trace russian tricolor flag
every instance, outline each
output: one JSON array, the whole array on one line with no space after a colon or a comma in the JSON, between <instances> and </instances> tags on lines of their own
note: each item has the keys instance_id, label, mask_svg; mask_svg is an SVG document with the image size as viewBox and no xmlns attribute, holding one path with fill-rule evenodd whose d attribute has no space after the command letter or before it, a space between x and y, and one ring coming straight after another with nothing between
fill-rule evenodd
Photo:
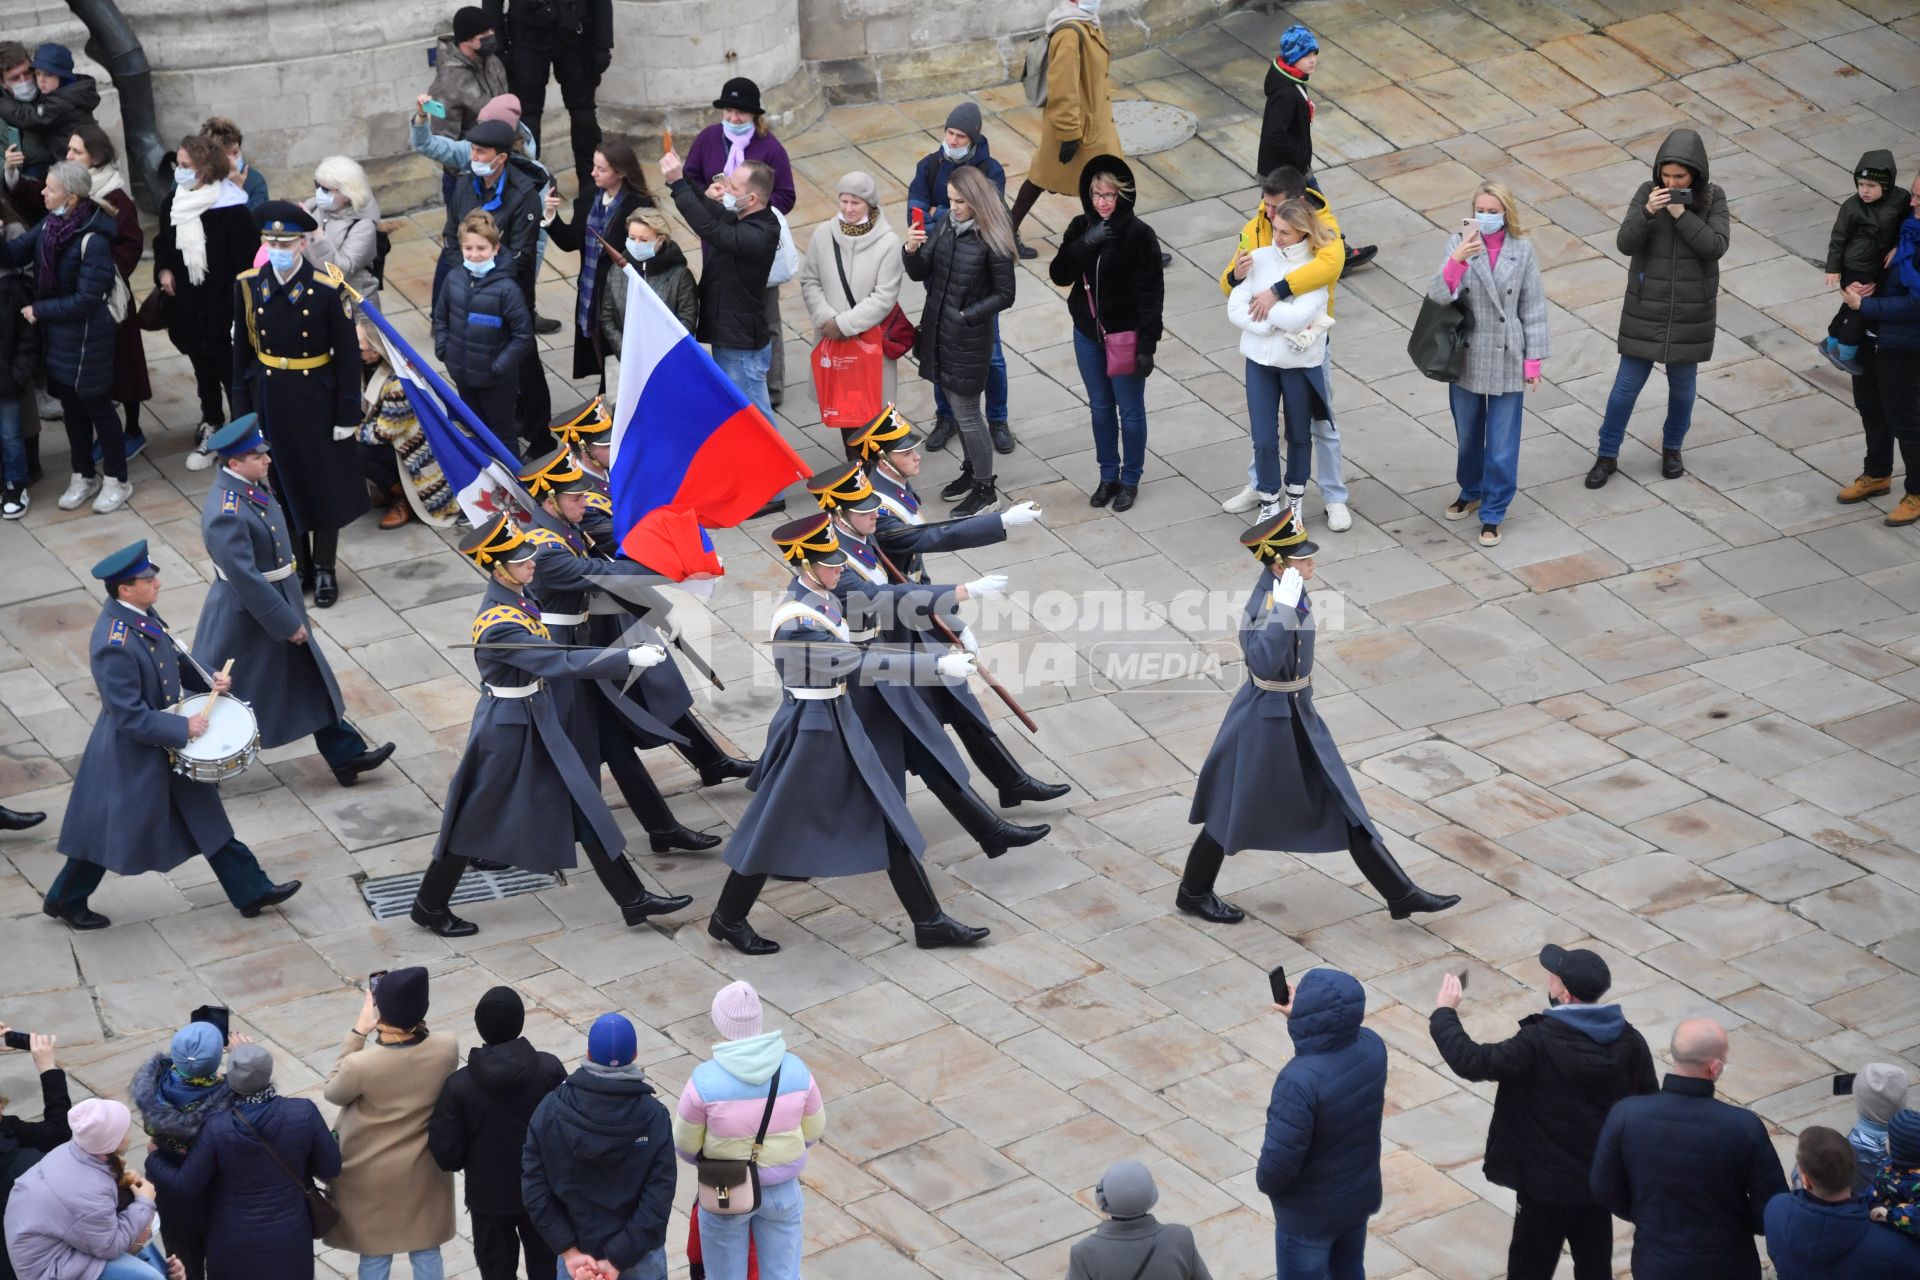
<instances>
[{"instance_id":1,"label":"russian tricolor flag","mask_svg":"<svg viewBox=\"0 0 1920 1280\"><path fill-rule=\"evenodd\" d=\"M808 476L809 468L760 411L732 383L631 265L625 265L627 303L616 404L610 476L615 533L626 556L678 581L723 572L705 529L737 526L789 485Z\"/></svg>"}]
</instances>

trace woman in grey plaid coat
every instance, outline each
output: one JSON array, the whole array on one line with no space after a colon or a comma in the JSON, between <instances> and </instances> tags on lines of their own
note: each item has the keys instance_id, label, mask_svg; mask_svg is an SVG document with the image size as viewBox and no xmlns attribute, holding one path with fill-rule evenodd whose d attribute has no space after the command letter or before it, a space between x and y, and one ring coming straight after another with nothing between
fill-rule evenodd
<instances>
[{"instance_id":1,"label":"woman in grey plaid coat","mask_svg":"<svg viewBox=\"0 0 1920 1280\"><path fill-rule=\"evenodd\" d=\"M1542 361L1551 354L1546 301L1531 240L1518 219L1513 194L1502 183L1485 182L1476 189L1471 214L1450 240L1447 255L1429 285L1429 297L1438 303L1464 297L1474 325L1461 378L1449 388L1458 445L1458 498L1444 512L1448 520L1461 520L1478 510L1481 522L1480 545L1490 547L1501 542L1501 526L1517 486L1524 389L1538 386Z\"/></svg>"}]
</instances>

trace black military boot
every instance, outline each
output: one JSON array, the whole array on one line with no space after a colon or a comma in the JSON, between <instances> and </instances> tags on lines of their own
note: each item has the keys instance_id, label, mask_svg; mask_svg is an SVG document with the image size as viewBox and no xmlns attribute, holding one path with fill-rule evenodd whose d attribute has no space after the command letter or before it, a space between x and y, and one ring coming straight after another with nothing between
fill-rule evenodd
<instances>
[{"instance_id":1,"label":"black military boot","mask_svg":"<svg viewBox=\"0 0 1920 1280\"><path fill-rule=\"evenodd\" d=\"M606 759L607 767L623 797L648 834L651 852L661 854L678 850L696 852L714 848L722 842L720 837L692 830L678 821L637 755L630 750L623 749Z\"/></svg>"},{"instance_id":2,"label":"black military boot","mask_svg":"<svg viewBox=\"0 0 1920 1280\"><path fill-rule=\"evenodd\" d=\"M710 936L731 946L742 954L753 956L773 954L781 950L778 943L757 934L747 922L747 916L768 878L762 874L744 875L736 871L730 873L722 888L707 928Z\"/></svg>"},{"instance_id":3,"label":"black military boot","mask_svg":"<svg viewBox=\"0 0 1920 1280\"><path fill-rule=\"evenodd\" d=\"M46 816L45 812L29 811L15 811L0 805L0 830L18 831L28 829L44 821Z\"/></svg>"},{"instance_id":4,"label":"black military boot","mask_svg":"<svg viewBox=\"0 0 1920 1280\"><path fill-rule=\"evenodd\" d=\"M705 726L689 711L674 722L671 728L687 740L687 745L681 749L682 756L697 770L702 787L715 786L730 780L745 779L752 774L754 761L729 756L724 753Z\"/></svg>"},{"instance_id":5,"label":"black military boot","mask_svg":"<svg viewBox=\"0 0 1920 1280\"><path fill-rule=\"evenodd\" d=\"M1233 924L1243 921L1246 913L1219 896L1213 889L1225 857L1223 848L1202 828L1191 847L1176 896L1176 907L1183 912L1213 923Z\"/></svg>"},{"instance_id":6,"label":"black military boot","mask_svg":"<svg viewBox=\"0 0 1920 1280\"><path fill-rule=\"evenodd\" d=\"M1460 896L1435 894L1417 887L1382 844L1362 828L1350 828L1350 852L1355 864L1388 905L1391 918L1399 920L1416 913L1436 913L1459 904Z\"/></svg>"},{"instance_id":7,"label":"black military boot","mask_svg":"<svg viewBox=\"0 0 1920 1280\"><path fill-rule=\"evenodd\" d=\"M1000 857L1011 848L1022 847L1043 839L1051 832L1050 824L1021 825L1012 823L992 811L970 787L947 776L944 771L930 768L923 776L928 788L991 859Z\"/></svg>"},{"instance_id":8,"label":"black military boot","mask_svg":"<svg viewBox=\"0 0 1920 1280\"><path fill-rule=\"evenodd\" d=\"M614 857L588 844L589 859L598 878L620 908L624 922L629 926L638 925L652 916L670 914L691 905L693 899L687 895L666 896L656 894L645 888L632 865L624 855Z\"/></svg>"},{"instance_id":9,"label":"black military boot","mask_svg":"<svg viewBox=\"0 0 1920 1280\"><path fill-rule=\"evenodd\" d=\"M449 906L451 896L468 864L465 858L450 855L434 860L424 875L409 913L412 922L443 938L461 938L478 934L478 926L453 914Z\"/></svg>"},{"instance_id":10,"label":"black military boot","mask_svg":"<svg viewBox=\"0 0 1920 1280\"><path fill-rule=\"evenodd\" d=\"M1031 776L992 729L981 724L970 715L956 717L953 727L968 755L985 779L997 788L999 807L1010 808L1026 801L1044 802L1060 798L1071 791L1071 785L1063 783L1045 783Z\"/></svg>"},{"instance_id":11,"label":"black military boot","mask_svg":"<svg viewBox=\"0 0 1920 1280\"><path fill-rule=\"evenodd\" d=\"M338 766L333 767L332 771L339 786L348 787L356 785L360 774L371 771L387 761L394 753L397 744L389 742L375 748L369 749Z\"/></svg>"}]
</instances>

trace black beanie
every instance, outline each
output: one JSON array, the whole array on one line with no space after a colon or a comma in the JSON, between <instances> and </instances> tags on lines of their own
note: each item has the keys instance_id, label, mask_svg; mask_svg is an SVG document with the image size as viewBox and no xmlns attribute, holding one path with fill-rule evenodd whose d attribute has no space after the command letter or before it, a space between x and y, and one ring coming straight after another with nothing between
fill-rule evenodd
<instances>
[{"instance_id":1,"label":"black beanie","mask_svg":"<svg viewBox=\"0 0 1920 1280\"><path fill-rule=\"evenodd\" d=\"M373 997L381 1022L398 1029L411 1030L425 1021L429 1005L429 977L425 967L414 966L393 970L380 977L374 986Z\"/></svg>"},{"instance_id":2,"label":"black beanie","mask_svg":"<svg viewBox=\"0 0 1920 1280\"><path fill-rule=\"evenodd\" d=\"M497 986L488 990L479 1000L474 1014L476 1027L486 1045L497 1045L516 1039L524 1028L525 1012L522 1000L511 987Z\"/></svg>"}]
</instances>

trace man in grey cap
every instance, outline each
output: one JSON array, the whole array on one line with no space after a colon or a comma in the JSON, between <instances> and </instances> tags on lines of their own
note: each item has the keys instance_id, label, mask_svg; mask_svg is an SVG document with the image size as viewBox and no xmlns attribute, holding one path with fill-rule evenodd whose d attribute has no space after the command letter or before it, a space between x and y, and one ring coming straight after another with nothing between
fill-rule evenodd
<instances>
[{"instance_id":1,"label":"man in grey cap","mask_svg":"<svg viewBox=\"0 0 1920 1280\"><path fill-rule=\"evenodd\" d=\"M1198 1252L1190 1227L1159 1223L1150 1212L1159 1195L1150 1171L1137 1160L1123 1159L1108 1166L1095 1189L1096 1206L1108 1218L1089 1236L1072 1245L1067 1280L1211 1280L1211 1274Z\"/></svg>"},{"instance_id":2,"label":"man in grey cap","mask_svg":"<svg viewBox=\"0 0 1920 1280\"><path fill-rule=\"evenodd\" d=\"M1478 1044L1466 1033L1457 1011L1465 989L1459 975L1444 976L1429 1027L1436 1045L1449 1067L1464 1080L1498 1083L1483 1167L1489 1181L1516 1191L1517 1207L1507 1269L1509 1280L1550 1280L1558 1265L1563 1243L1571 1246L1576 1280L1608 1280L1612 1273L1613 1228L1610 1213L1593 1198L1587 1178L1601 1130L1612 1105L1624 1097L1655 1092L1659 1084L1647 1041L1625 1019L1618 1003L1601 1003L1612 982L1609 968L1597 952L1548 944L1541 952L1550 1008L1522 1019L1516 1036L1495 1044Z\"/></svg>"}]
</instances>

